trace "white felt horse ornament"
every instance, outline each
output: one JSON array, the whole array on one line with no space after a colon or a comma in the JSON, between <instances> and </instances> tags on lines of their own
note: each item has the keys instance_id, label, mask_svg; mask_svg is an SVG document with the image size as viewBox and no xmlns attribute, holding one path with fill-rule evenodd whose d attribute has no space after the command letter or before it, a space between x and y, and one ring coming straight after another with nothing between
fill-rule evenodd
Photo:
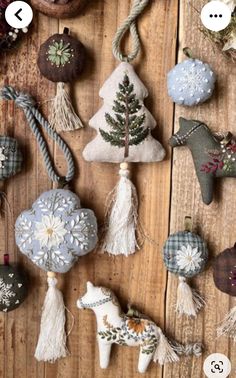
<instances>
[{"instance_id":1,"label":"white felt horse ornament","mask_svg":"<svg viewBox=\"0 0 236 378\"><path fill-rule=\"evenodd\" d=\"M93 310L97 319L97 331L100 360L100 368L105 369L109 366L111 347L113 343L121 345L134 346L140 346L138 369L139 373L145 373L151 361L158 361L161 365L167 362L176 362L180 360L178 355L188 355L193 354L200 357L202 348L201 344L191 344L184 346L177 343L170 343L165 336L160 328L154 322L137 312L132 316L125 315L122 311L116 297L109 289L101 287L95 287L91 282L87 282L87 291L85 295L77 301L77 307L81 309L89 308Z\"/></svg>"}]
</instances>

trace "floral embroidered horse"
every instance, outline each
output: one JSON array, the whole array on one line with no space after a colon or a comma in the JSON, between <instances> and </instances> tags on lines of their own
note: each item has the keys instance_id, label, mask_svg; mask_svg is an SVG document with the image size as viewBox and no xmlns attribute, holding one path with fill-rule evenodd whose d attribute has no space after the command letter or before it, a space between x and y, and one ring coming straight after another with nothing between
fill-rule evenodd
<instances>
[{"instance_id":1,"label":"floral embroidered horse","mask_svg":"<svg viewBox=\"0 0 236 378\"><path fill-rule=\"evenodd\" d=\"M175 147L187 145L191 152L193 159L197 176L200 184L203 202L208 205L213 201L214 182L215 178L220 177L236 177L236 143L232 138L232 136L229 132L227 137L221 139L213 134L205 124L199 121L191 120L187 120L183 118L180 118L180 128L178 132L172 136L169 142L172 147Z\"/></svg>"},{"instance_id":2,"label":"floral embroidered horse","mask_svg":"<svg viewBox=\"0 0 236 378\"><path fill-rule=\"evenodd\" d=\"M100 367L105 369L109 366L111 347L113 343L121 345L134 346L140 346L140 351L138 367L138 372L145 373L149 365L152 360L157 361L161 364L168 362L174 362L179 360L178 354L183 354L187 355L194 354L198 357L201 353L201 344L190 344L186 347L180 344L170 344L160 328L152 321L144 316L138 313L141 316L128 316L122 313L120 306L114 294L108 289L101 287L96 287L88 281L87 286L87 292L82 298L77 301L77 307L81 309L89 308L93 310L97 319L97 331L100 359Z\"/></svg>"}]
</instances>

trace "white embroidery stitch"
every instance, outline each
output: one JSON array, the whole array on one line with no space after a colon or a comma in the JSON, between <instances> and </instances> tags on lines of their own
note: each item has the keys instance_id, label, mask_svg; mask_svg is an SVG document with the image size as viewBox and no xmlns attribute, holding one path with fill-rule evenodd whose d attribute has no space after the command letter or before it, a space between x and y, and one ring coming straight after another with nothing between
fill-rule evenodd
<instances>
[{"instance_id":1,"label":"white embroidery stitch","mask_svg":"<svg viewBox=\"0 0 236 378\"><path fill-rule=\"evenodd\" d=\"M4 279L0 278L0 303L6 305L6 306L10 306L10 298L15 296L16 294L11 290L12 286L11 284L7 284L2 280Z\"/></svg>"},{"instance_id":2,"label":"white embroidery stitch","mask_svg":"<svg viewBox=\"0 0 236 378\"><path fill-rule=\"evenodd\" d=\"M4 153L4 147L0 147L0 168L4 168L4 163L7 158L5 154Z\"/></svg>"},{"instance_id":3,"label":"white embroidery stitch","mask_svg":"<svg viewBox=\"0 0 236 378\"><path fill-rule=\"evenodd\" d=\"M54 215L49 214L42 217L42 219L40 222L36 222L35 239L36 239L40 242L41 247L46 246L50 249L52 247L58 247L63 240L64 240L64 236L66 235L67 231L64 226L65 226L65 223L58 217L52 216Z\"/></svg>"},{"instance_id":4,"label":"white embroidery stitch","mask_svg":"<svg viewBox=\"0 0 236 378\"><path fill-rule=\"evenodd\" d=\"M201 263L203 259L201 257L201 252L198 252L198 247L193 248L190 244L185 245L187 246L181 246L181 249L177 251L176 260L179 267L186 272L193 271L200 268Z\"/></svg>"}]
</instances>

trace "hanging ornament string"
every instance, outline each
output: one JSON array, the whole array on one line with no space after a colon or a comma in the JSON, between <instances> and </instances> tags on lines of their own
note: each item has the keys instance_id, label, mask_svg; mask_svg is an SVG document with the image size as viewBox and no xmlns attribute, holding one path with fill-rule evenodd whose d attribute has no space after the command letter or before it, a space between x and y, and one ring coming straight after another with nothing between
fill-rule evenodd
<instances>
[{"instance_id":1,"label":"hanging ornament string","mask_svg":"<svg viewBox=\"0 0 236 378\"><path fill-rule=\"evenodd\" d=\"M139 34L137 29L136 20L143 11L149 2L149 0L134 0L129 16L127 18L117 31L112 44L112 48L114 57L118 60L122 62L130 62L134 60L137 56L140 50L140 41ZM132 50L130 54L124 55L121 51L121 42L124 36L129 29L132 39Z\"/></svg>"},{"instance_id":2,"label":"hanging ornament string","mask_svg":"<svg viewBox=\"0 0 236 378\"><path fill-rule=\"evenodd\" d=\"M22 108L24 112L29 125L31 129L35 136L44 159L47 171L49 176L52 181L64 185L72 180L74 176L74 171L75 171L73 158L71 153L68 147L61 137L51 128L49 124L35 106L35 102L33 98L28 94L21 92L16 91L15 89L9 86L4 86L0 92L0 98L7 100L13 100L18 107ZM68 168L67 175L64 177L59 176L55 171L48 149L46 142L38 126L36 120L54 141L55 141L62 151L66 159Z\"/></svg>"}]
</instances>

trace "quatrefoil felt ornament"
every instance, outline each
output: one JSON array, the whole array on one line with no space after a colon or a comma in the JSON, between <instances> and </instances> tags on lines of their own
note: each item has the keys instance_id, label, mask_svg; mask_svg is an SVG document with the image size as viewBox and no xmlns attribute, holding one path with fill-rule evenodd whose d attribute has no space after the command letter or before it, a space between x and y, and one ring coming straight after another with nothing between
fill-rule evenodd
<instances>
[{"instance_id":1,"label":"quatrefoil felt ornament","mask_svg":"<svg viewBox=\"0 0 236 378\"><path fill-rule=\"evenodd\" d=\"M90 252L95 247L97 240L97 226L96 219L92 210L81 208L80 201L77 195L68 190L58 189L45 192L37 199L30 210L25 211L18 217L15 227L16 242L21 251L37 265L46 271L50 271L60 273L66 273L71 268L78 258Z\"/></svg>"}]
</instances>

